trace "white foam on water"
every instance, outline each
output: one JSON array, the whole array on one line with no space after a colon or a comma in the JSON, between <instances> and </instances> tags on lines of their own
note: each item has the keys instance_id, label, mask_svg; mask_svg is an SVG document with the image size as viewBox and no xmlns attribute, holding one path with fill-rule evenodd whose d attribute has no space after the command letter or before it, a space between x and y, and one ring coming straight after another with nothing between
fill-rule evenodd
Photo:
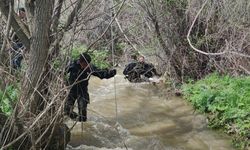
<instances>
[{"instance_id":1,"label":"white foam on water","mask_svg":"<svg viewBox=\"0 0 250 150\"><path fill-rule=\"evenodd\" d=\"M69 145L68 145L66 149L67 150L134 150L130 148L127 148L129 149L119 147L115 148L109 148L101 147L101 148L93 146L81 145L77 147L73 147Z\"/></svg>"}]
</instances>

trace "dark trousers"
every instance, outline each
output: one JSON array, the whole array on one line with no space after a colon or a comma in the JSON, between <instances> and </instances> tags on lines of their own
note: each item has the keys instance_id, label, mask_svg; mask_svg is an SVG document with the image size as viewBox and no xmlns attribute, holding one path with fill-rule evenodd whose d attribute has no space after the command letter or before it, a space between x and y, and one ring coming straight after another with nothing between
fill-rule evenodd
<instances>
[{"instance_id":1,"label":"dark trousers","mask_svg":"<svg viewBox=\"0 0 250 150\"><path fill-rule=\"evenodd\" d=\"M87 105L89 102L89 95L87 91L79 90L78 88L72 87L72 88L69 93L65 106L65 112L68 113L72 113L73 111L74 106L76 99L78 103L78 105L79 117L83 117L83 118L87 119Z\"/></svg>"}]
</instances>

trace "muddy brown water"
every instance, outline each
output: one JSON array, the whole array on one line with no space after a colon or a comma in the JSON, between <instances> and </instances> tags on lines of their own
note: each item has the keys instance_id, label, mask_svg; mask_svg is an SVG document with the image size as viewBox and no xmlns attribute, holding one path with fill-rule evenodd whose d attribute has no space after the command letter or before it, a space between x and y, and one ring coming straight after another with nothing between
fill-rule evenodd
<instances>
[{"instance_id":1,"label":"muddy brown water","mask_svg":"<svg viewBox=\"0 0 250 150\"><path fill-rule=\"evenodd\" d=\"M77 123L71 132L71 141L66 149L85 150L163 150L234 150L230 142L230 138L223 134L207 128L207 122L204 116L194 111L191 106L184 100L178 97L171 96L167 96L161 86L155 86L149 83L138 83L136 84L130 83L124 79L122 75L116 75L115 80L114 78L101 80L95 77L91 77L89 88L91 102L88 108L88 121L84 123ZM72 120L67 120L68 127L71 127L74 123ZM117 112L116 114L115 96L117 101Z\"/></svg>"}]
</instances>

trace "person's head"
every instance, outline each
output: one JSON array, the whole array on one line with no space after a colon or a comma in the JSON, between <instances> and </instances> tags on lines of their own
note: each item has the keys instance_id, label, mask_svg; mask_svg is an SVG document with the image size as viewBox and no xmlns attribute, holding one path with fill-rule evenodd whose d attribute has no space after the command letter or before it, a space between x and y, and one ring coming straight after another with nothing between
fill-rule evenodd
<instances>
[{"instance_id":1,"label":"person's head","mask_svg":"<svg viewBox=\"0 0 250 150\"><path fill-rule=\"evenodd\" d=\"M81 66L86 66L91 62L91 58L89 54L85 53L82 53L81 55L80 53L79 60Z\"/></svg>"},{"instance_id":2,"label":"person's head","mask_svg":"<svg viewBox=\"0 0 250 150\"><path fill-rule=\"evenodd\" d=\"M145 62L145 60L144 56L139 56L138 58L138 62L143 63Z\"/></svg>"}]
</instances>

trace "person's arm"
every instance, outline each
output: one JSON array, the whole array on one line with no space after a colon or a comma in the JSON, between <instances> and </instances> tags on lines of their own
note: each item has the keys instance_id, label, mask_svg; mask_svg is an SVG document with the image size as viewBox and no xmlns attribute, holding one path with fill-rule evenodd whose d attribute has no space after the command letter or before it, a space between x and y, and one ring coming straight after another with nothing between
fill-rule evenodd
<instances>
[{"instance_id":1,"label":"person's arm","mask_svg":"<svg viewBox=\"0 0 250 150\"><path fill-rule=\"evenodd\" d=\"M66 78L65 79L66 85L70 85L70 84L74 83L74 82L77 77L77 69L75 63L75 61L72 62L72 61L66 66L64 74Z\"/></svg>"},{"instance_id":2,"label":"person's arm","mask_svg":"<svg viewBox=\"0 0 250 150\"><path fill-rule=\"evenodd\" d=\"M69 73L73 70L74 66L74 62L72 62L70 61L67 65L65 69L65 75Z\"/></svg>"},{"instance_id":3,"label":"person's arm","mask_svg":"<svg viewBox=\"0 0 250 150\"><path fill-rule=\"evenodd\" d=\"M145 71L144 75L149 78L150 77L152 77L154 75L160 76L159 75L156 70L153 64L145 64Z\"/></svg>"},{"instance_id":4,"label":"person's arm","mask_svg":"<svg viewBox=\"0 0 250 150\"><path fill-rule=\"evenodd\" d=\"M125 68L123 72L124 75L128 75L131 70L133 70L133 69L136 65L136 63L131 63L129 64L125 67Z\"/></svg>"},{"instance_id":5,"label":"person's arm","mask_svg":"<svg viewBox=\"0 0 250 150\"><path fill-rule=\"evenodd\" d=\"M156 69L153 64L150 64L151 71L154 75L159 76L161 76L161 74L159 74L156 70Z\"/></svg>"},{"instance_id":6,"label":"person's arm","mask_svg":"<svg viewBox=\"0 0 250 150\"><path fill-rule=\"evenodd\" d=\"M106 78L104 79L108 79L115 76L116 74L116 69L110 69L112 70L108 69L100 69L93 65L90 66L91 68L92 73L91 74L98 77L98 78L102 79Z\"/></svg>"}]
</instances>

